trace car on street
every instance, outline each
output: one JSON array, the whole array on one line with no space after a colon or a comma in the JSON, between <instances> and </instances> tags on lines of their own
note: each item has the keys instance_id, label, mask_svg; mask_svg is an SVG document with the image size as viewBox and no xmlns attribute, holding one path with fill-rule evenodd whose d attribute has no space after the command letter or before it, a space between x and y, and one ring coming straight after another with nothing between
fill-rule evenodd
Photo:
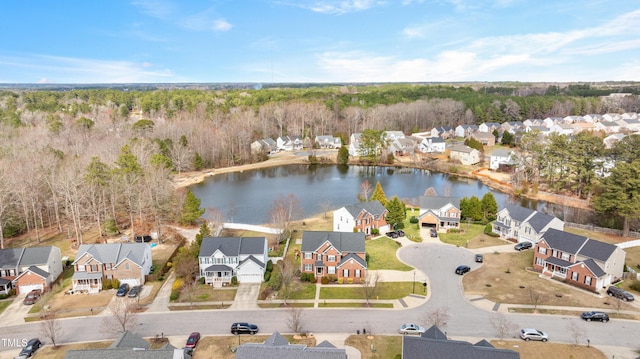
<instances>
[{"instance_id":1,"label":"car on street","mask_svg":"<svg viewBox=\"0 0 640 359\"><path fill-rule=\"evenodd\" d=\"M115 296L122 297L126 296L130 288L129 284L125 283L122 283L119 287Z\"/></svg>"},{"instance_id":2,"label":"car on street","mask_svg":"<svg viewBox=\"0 0 640 359\"><path fill-rule=\"evenodd\" d=\"M516 251L520 251L532 248L532 243L527 241L525 241L523 242L517 243L514 247L514 248Z\"/></svg>"},{"instance_id":3,"label":"car on street","mask_svg":"<svg viewBox=\"0 0 640 359\"><path fill-rule=\"evenodd\" d=\"M40 299L42 292L40 289L34 289L29 292L26 296L23 301L23 304L28 305L32 305L34 304Z\"/></svg>"},{"instance_id":4,"label":"car on street","mask_svg":"<svg viewBox=\"0 0 640 359\"><path fill-rule=\"evenodd\" d=\"M433 237L437 237L438 235L437 230L435 228L431 228L430 231L430 236Z\"/></svg>"},{"instance_id":5,"label":"car on street","mask_svg":"<svg viewBox=\"0 0 640 359\"><path fill-rule=\"evenodd\" d=\"M610 286L607 290L607 295L611 296L612 297L618 298L624 301L632 301L636 298L630 293L620 288L614 286Z\"/></svg>"},{"instance_id":6,"label":"car on street","mask_svg":"<svg viewBox=\"0 0 640 359\"><path fill-rule=\"evenodd\" d=\"M385 235L390 238L394 238L394 239L399 237L398 233L394 231L389 231L391 232L386 232Z\"/></svg>"},{"instance_id":7,"label":"car on street","mask_svg":"<svg viewBox=\"0 0 640 359\"><path fill-rule=\"evenodd\" d=\"M249 323L243 322L236 322L231 325L231 334L237 335L238 334L250 334L252 335L258 333L259 330L257 325Z\"/></svg>"},{"instance_id":8,"label":"car on street","mask_svg":"<svg viewBox=\"0 0 640 359\"><path fill-rule=\"evenodd\" d=\"M475 262L479 263L483 263L483 254L475 254Z\"/></svg>"},{"instance_id":9,"label":"car on street","mask_svg":"<svg viewBox=\"0 0 640 359\"><path fill-rule=\"evenodd\" d=\"M185 348L195 348L199 341L201 336L199 332L194 332L190 334L185 344Z\"/></svg>"},{"instance_id":10,"label":"car on street","mask_svg":"<svg viewBox=\"0 0 640 359\"><path fill-rule=\"evenodd\" d=\"M466 265L460 265L456 268L455 273L459 275L463 275L468 272L470 271L470 267Z\"/></svg>"},{"instance_id":11,"label":"car on street","mask_svg":"<svg viewBox=\"0 0 640 359\"><path fill-rule=\"evenodd\" d=\"M40 347L42 347L42 342L37 338L32 338L34 339L30 339L27 343L22 349L19 354L20 357L30 358Z\"/></svg>"},{"instance_id":12,"label":"car on street","mask_svg":"<svg viewBox=\"0 0 640 359\"><path fill-rule=\"evenodd\" d=\"M415 324L409 323L400 326L399 331L400 334L420 334L425 333L426 329L423 327Z\"/></svg>"},{"instance_id":13,"label":"car on street","mask_svg":"<svg viewBox=\"0 0 640 359\"><path fill-rule=\"evenodd\" d=\"M127 296L130 298L134 298L139 296L142 290L142 285L136 285L131 288Z\"/></svg>"},{"instance_id":14,"label":"car on street","mask_svg":"<svg viewBox=\"0 0 640 359\"><path fill-rule=\"evenodd\" d=\"M600 311L587 311L589 312L584 312L581 314L581 318L587 321L596 321L607 322L609 321L609 317L607 313Z\"/></svg>"},{"instance_id":15,"label":"car on street","mask_svg":"<svg viewBox=\"0 0 640 359\"><path fill-rule=\"evenodd\" d=\"M548 340L548 335L544 332L536 329L530 328L524 328L520 330L520 336L522 340L528 341L533 340L545 342Z\"/></svg>"}]
</instances>

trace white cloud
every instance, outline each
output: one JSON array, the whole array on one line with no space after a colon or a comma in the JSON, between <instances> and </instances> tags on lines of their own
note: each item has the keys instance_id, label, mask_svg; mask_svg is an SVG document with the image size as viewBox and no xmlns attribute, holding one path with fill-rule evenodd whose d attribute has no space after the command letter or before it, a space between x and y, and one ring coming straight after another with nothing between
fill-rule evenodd
<instances>
[{"instance_id":1,"label":"white cloud","mask_svg":"<svg viewBox=\"0 0 640 359\"><path fill-rule=\"evenodd\" d=\"M291 5L307 9L319 13L341 15L349 13L367 10L373 7L385 4L385 1L379 0L324 0L322 1L316 1L313 5L297 4L291 4Z\"/></svg>"},{"instance_id":2,"label":"white cloud","mask_svg":"<svg viewBox=\"0 0 640 359\"><path fill-rule=\"evenodd\" d=\"M137 0L132 2L132 4L140 8L143 13L154 18L165 19L169 17L173 13L175 9L172 3L162 0Z\"/></svg>"},{"instance_id":3,"label":"white cloud","mask_svg":"<svg viewBox=\"0 0 640 359\"><path fill-rule=\"evenodd\" d=\"M180 21L180 25L185 28L190 30L197 31L208 31L225 32L230 30L233 26L223 18L218 17L211 14L211 10L209 9L202 12L185 18Z\"/></svg>"}]
</instances>

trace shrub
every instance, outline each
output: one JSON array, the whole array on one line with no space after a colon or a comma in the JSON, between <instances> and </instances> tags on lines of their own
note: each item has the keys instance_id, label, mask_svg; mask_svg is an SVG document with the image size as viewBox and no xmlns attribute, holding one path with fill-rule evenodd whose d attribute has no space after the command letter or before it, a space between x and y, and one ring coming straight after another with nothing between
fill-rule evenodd
<instances>
[{"instance_id":1,"label":"shrub","mask_svg":"<svg viewBox=\"0 0 640 359\"><path fill-rule=\"evenodd\" d=\"M111 281L111 288L114 289L118 289L120 285L120 281L116 278L113 278Z\"/></svg>"},{"instance_id":2,"label":"shrub","mask_svg":"<svg viewBox=\"0 0 640 359\"><path fill-rule=\"evenodd\" d=\"M198 280L199 284L204 285L205 283L205 279L206 278L202 277Z\"/></svg>"},{"instance_id":3,"label":"shrub","mask_svg":"<svg viewBox=\"0 0 640 359\"><path fill-rule=\"evenodd\" d=\"M419 219L415 216L411 216L409 220L409 222L413 224L417 224L419 221Z\"/></svg>"},{"instance_id":4,"label":"shrub","mask_svg":"<svg viewBox=\"0 0 640 359\"><path fill-rule=\"evenodd\" d=\"M271 272L267 271L264 274L264 282L269 282L271 276Z\"/></svg>"},{"instance_id":5,"label":"shrub","mask_svg":"<svg viewBox=\"0 0 640 359\"><path fill-rule=\"evenodd\" d=\"M9 297L9 294L2 293L1 295L0 293L0 299L5 299Z\"/></svg>"},{"instance_id":6,"label":"shrub","mask_svg":"<svg viewBox=\"0 0 640 359\"><path fill-rule=\"evenodd\" d=\"M102 290L107 290L112 288L112 280L110 279L103 278L102 281Z\"/></svg>"},{"instance_id":7,"label":"shrub","mask_svg":"<svg viewBox=\"0 0 640 359\"><path fill-rule=\"evenodd\" d=\"M328 277L329 282L336 282L337 279L335 275L330 274Z\"/></svg>"},{"instance_id":8,"label":"shrub","mask_svg":"<svg viewBox=\"0 0 640 359\"><path fill-rule=\"evenodd\" d=\"M238 282L237 276L232 276L231 280L231 284L234 286L235 286L239 283Z\"/></svg>"},{"instance_id":9,"label":"shrub","mask_svg":"<svg viewBox=\"0 0 640 359\"><path fill-rule=\"evenodd\" d=\"M338 278L337 280L338 284L343 284L343 278Z\"/></svg>"},{"instance_id":10,"label":"shrub","mask_svg":"<svg viewBox=\"0 0 640 359\"><path fill-rule=\"evenodd\" d=\"M170 300L172 301L176 301L179 297L179 291L172 290L171 294L170 295Z\"/></svg>"},{"instance_id":11,"label":"shrub","mask_svg":"<svg viewBox=\"0 0 640 359\"><path fill-rule=\"evenodd\" d=\"M270 260L269 260L266 265L266 271L268 272L272 272L273 268L273 262Z\"/></svg>"},{"instance_id":12,"label":"shrub","mask_svg":"<svg viewBox=\"0 0 640 359\"><path fill-rule=\"evenodd\" d=\"M640 281L636 280L635 280L630 284L629 288L635 291L640 292Z\"/></svg>"},{"instance_id":13,"label":"shrub","mask_svg":"<svg viewBox=\"0 0 640 359\"><path fill-rule=\"evenodd\" d=\"M276 291L280 289L281 283L281 275L279 272L275 271L276 272L272 272L270 280L267 285L274 291Z\"/></svg>"},{"instance_id":14,"label":"shrub","mask_svg":"<svg viewBox=\"0 0 640 359\"><path fill-rule=\"evenodd\" d=\"M349 284L353 284L353 278L347 278L347 283Z\"/></svg>"},{"instance_id":15,"label":"shrub","mask_svg":"<svg viewBox=\"0 0 640 359\"><path fill-rule=\"evenodd\" d=\"M327 284L329 283L329 278L327 277L322 277L321 279L321 283L326 285Z\"/></svg>"},{"instance_id":16,"label":"shrub","mask_svg":"<svg viewBox=\"0 0 640 359\"><path fill-rule=\"evenodd\" d=\"M373 235L378 235L380 232L378 228L374 228L374 230L373 228L371 232L372 234Z\"/></svg>"},{"instance_id":17,"label":"shrub","mask_svg":"<svg viewBox=\"0 0 640 359\"><path fill-rule=\"evenodd\" d=\"M489 234L493 232L493 228L491 224L489 223L485 226L484 231L485 234Z\"/></svg>"},{"instance_id":18,"label":"shrub","mask_svg":"<svg viewBox=\"0 0 640 359\"><path fill-rule=\"evenodd\" d=\"M178 292L183 288L184 284L182 278L176 278L172 286L172 291L176 291Z\"/></svg>"},{"instance_id":19,"label":"shrub","mask_svg":"<svg viewBox=\"0 0 640 359\"><path fill-rule=\"evenodd\" d=\"M263 288L265 289L260 293L259 298L261 300L265 300L270 296L272 292L271 288L267 286L267 287Z\"/></svg>"}]
</instances>

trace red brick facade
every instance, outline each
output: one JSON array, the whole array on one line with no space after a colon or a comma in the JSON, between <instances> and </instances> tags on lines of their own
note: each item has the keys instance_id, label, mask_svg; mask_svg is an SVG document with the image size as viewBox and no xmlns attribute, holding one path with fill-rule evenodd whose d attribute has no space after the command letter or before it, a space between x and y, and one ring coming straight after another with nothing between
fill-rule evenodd
<instances>
[{"instance_id":1,"label":"red brick facade","mask_svg":"<svg viewBox=\"0 0 640 359\"><path fill-rule=\"evenodd\" d=\"M547 245L546 241L542 240L534 247L534 256L533 267L544 275L550 277L555 277L563 279L566 283L596 292L598 279L593 273L585 264L580 262L576 263L576 258L574 254L564 253L556 250L554 256L554 250ZM564 266L548 263L548 259L552 256L561 260L572 263Z\"/></svg>"}]
</instances>

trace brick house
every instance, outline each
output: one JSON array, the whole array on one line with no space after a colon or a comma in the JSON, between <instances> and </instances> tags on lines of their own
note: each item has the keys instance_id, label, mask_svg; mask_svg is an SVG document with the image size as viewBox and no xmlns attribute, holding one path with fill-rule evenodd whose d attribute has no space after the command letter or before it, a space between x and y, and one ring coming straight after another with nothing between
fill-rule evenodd
<instances>
[{"instance_id":1,"label":"brick house","mask_svg":"<svg viewBox=\"0 0 640 359\"><path fill-rule=\"evenodd\" d=\"M461 210L460 209L460 198L454 197L428 196L421 196L419 199L420 212L419 210L419 221L420 227L440 229L458 229L460 225Z\"/></svg>"},{"instance_id":2,"label":"brick house","mask_svg":"<svg viewBox=\"0 0 640 359\"><path fill-rule=\"evenodd\" d=\"M301 271L304 273L313 273L319 281L322 277L328 277L332 276L346 283L359 283L365 278L367 267L365 252L365 234L361 232L355 233L352 232L348 233L324 231L303 231L301 250Z\"/></svg>"},{"instance_id":3,"label":"brick house","mask_svg":"<svg viewBox=\"0 0 640 359\"><path fill-rule=\"evenodd\" d=\"M8 294L10 289L15 288L17 294L27 293L33 289L47 290L61 274L63 270L60 248L51 246L44 247L10 248L0 250L0 293Z\"/></svg>"},{"instance_id":4,"label":"brick house","mask_svg":"<svg viewBox=\"0 0 640 359\"><path fill-rule=\"evenodd\" d=\"M368 202L360 202L335 210L333 214L333 231L338 232L362 232L368 235L372 234L372 229L379 229L380 233L388 230L389 226L385 219L388 210L378 201L370 201Z\"/></svg>"},{"instance_id":5,"label":"brick house","mask_svg":"<svg viewBox=\"0 0 640 359\"><path fill-rule=\"evenodd\" d=\"M74 262L74 273L72 277L72 288L74 292L81 292L96 293L102 290L102 279L116 279L131 286L144 284L146 275L150 273L152 262L151 248L148 243L108 243L106 244L82 244L78 249L78 253Z\"/></svg>"},{"instance_id":6,"label":"brick house","mask_svg":"<svg viewBox=\"0 0 640 359\"><path fill-rule=\"evenodd\" d=\"M534 248L534 254L533 267L545 276L558 278L569 284L595 291L604 288L622 278L626 253L620 247L578 235L554 229L548 229Z\"/></svg>"}]
</instances>

